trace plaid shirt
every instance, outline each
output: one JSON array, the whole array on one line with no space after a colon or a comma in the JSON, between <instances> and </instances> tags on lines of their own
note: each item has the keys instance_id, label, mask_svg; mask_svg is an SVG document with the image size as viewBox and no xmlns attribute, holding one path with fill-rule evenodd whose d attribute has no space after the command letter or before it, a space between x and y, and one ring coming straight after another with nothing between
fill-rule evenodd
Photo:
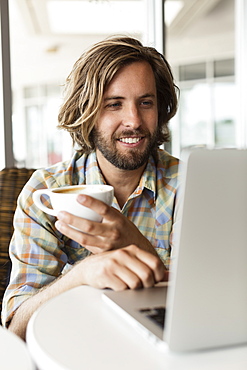
<instances>
[{"instance_id":1,"label":"plaid shirt","mask_svg":"<svg viewBox=\"0 0 247 370\"><path fill-rule=\"evenodd\" d=\"M89 255L89 251L79 244L60 233L54 226L55 218L39 210L33 203L32 195L35 190L45 188L54 188L68 185L87 184L101 184L105 182L98 166L95 153L80 156L76 153L70 162L59 163L46 169L36 170L23 189L19 197L14 219L15 230L10 245L10 254L12 262L12 269L10 283L5 293L3 301L2 320L3 326L10 321L16 309L28 298L43 286L51 282L75 263ZM157 166L151 156L137 187L121 210L115 198L112 205L134 223L145 237L149 240L166 266L168 268L171 248L171 239L176 195L178 184L178 160L163 150L159 150Z\"/></svg>"}]
</instances>

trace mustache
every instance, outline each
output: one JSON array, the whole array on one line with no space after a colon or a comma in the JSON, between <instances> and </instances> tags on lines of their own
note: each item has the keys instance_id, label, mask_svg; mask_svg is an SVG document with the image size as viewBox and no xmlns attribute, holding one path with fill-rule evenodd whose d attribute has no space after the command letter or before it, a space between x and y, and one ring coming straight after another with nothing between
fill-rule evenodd
<instances>
[{"instance_id":1,"label":"mustache","mask_svg":"<svg viewBox=\"0 0 247 370\"><path fill-rule=\"evenodd\" d=\"M137 129L131 130L130 129L122 131L121 133L116 133L113 135L113 139L118 139L126 137L137 136L142 136L149 137L151 136L149 131L139 128L141 129Z\"/></svg>"}]
</instances>

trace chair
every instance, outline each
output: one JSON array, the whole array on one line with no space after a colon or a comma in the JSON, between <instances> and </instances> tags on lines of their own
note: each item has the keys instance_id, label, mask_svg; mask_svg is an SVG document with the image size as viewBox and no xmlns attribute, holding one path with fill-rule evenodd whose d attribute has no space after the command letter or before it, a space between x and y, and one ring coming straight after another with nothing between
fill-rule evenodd
<instances>
[{"instance_id":1,"label":"chair","mask_svg":"<svg viewBox=\"0 0 247 370\"><path fill-rule=\"evenodd\" d=\"M13 218L16 207L17 198L19 194L23 187L30 177L35 170L34 169L18 168L6 168L0 171L0 312L2 308L2 301L3 295L9 280L9 275L11 268L11 263L8 252L9 244L11 238L13 233Z\"/></svg>"}]
</instances>

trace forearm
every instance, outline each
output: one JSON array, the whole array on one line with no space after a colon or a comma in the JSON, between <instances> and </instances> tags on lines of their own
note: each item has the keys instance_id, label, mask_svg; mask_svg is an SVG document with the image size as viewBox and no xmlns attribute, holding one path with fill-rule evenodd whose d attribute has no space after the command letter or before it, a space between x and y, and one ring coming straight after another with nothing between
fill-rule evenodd
<instances>
[{"instance_id":1,"label":"forearm","mask_svg":"<svg viewBox=\"0 0 247 370\"><path fill-rule=\"evenodd\" d=\"M72 270L64 275L62 275L53 282L42 288L39 291L24 302L21 305L16 311L9 325L8 329L13 332L24 340L26 336L26 329L29 321L33 313L43 304L52 298L80 284L77 281L73 275Z\"/></svg>"},{"instance_id":2,"label":"forearm","mask_svg":"<svg viewBox=\"0 0 247 370\"><path fill-rule=\"evenodd\" d=\"M67 274L63 275L54 282L43 288L36 294L23 303L16 312L10 324L9 329L22 338L25 339L27 324L32 315L39 307L50 299L68 290L81 285L88 285L99 289L108 288L115 290L131 289L135 289L143 287L149 288L158 282L164 280L165 276L165 271L164 266L160 259L141 249L134 245L107 252L89 256L89 257L75 264L74 266Z\"/></svg>"}]
</instances>

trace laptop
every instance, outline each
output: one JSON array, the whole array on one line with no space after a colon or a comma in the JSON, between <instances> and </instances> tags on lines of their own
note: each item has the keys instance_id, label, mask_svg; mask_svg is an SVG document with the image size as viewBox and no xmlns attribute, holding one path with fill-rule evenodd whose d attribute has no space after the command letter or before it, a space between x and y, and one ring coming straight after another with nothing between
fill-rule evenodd
<instances>
[{"instance_id":1,"label":"laptop","mask_svg":"<svg viewBox=\"0 0 247 370\"><path fill-rule=\"evenodd\" d=\"M181 188L178 194L181 203L180 207L179 230L172 260L169 283L159 284L152 288L117 292L106 289L103 293L103 300L144 335L156 346L162 349L178 352L202 350L242 344L247 342L247 150L229 149L192 149L184 152L180 166L181 178Z\"/></svg>"}]
</instances>

